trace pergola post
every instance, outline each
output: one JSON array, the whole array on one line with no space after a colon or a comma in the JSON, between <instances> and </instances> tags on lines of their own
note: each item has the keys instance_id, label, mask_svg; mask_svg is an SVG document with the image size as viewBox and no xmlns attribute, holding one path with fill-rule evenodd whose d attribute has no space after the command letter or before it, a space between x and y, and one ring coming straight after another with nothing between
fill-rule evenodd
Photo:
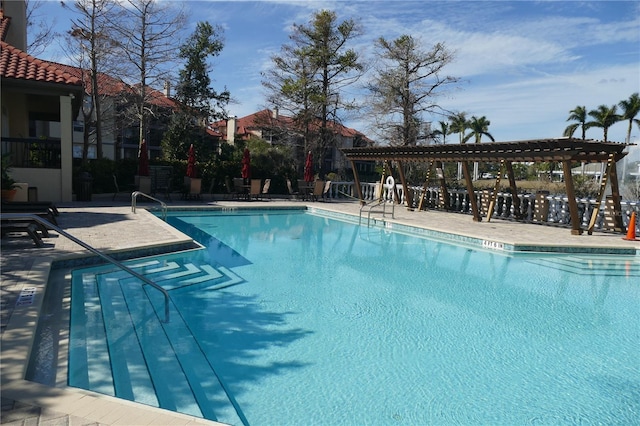
<instances>
[{"instance_id":1,"label":"pergola post","mask_svg":"<svg viewBox=\"0 0 640 426\"><path fill-rule=\"evenodd\" d=\"M614 214L614 230L618 232L625 233L625 228L622 219L622 212L620 200L621 200L619 189L617 174L617 167L614 159L609 167L609 175L612 197L613 206Z\"/></svg>"},{"instance_id":2,"label":"pergola post","mask_svg":"<svg viewBox=\"0 0 640 426\"><path fill-rule=\"evenodd\" d=\"M413 210L413 202L412 198L408 197L411 195L408 188L404 171L403 163L401 161L397 161L399 174L401 182L405 196L405 200L406 204L408 210Z\"/></svg>"},{"instance_id":3,"label":"pergola post","mask_svg":"<svg viewBox=\"0 0 640 426\"><path fill-rule=\"evenodd\" d=\"M425 179L425 182L423 186L423 190L420 199L418 207L418 210L422 210L428 189L428 186L430 178L431 172L432 164L429 160L427 163L427 171Z\"/></svg>"},{"instance_id":4,"label":"pergola post","mask_svg":"<svg viewBox=\"0 0 640 426\"><path fill-rule=\"evenodd\" d=\"M521 219L522 215L520 209L520 200L518 196L516 182L514 173L511 161L506 161L505 164L507 174L509 182L509 186L511 191L512 197L512 203L514 210L514 215L516 219Z\"/></svg>"},{"instance_id":5,"label":"pergola post","mask_svg":"<svg viewBox=\"0 0 640 426\"><path fill-rule=\"evenodd\" d=\"M487 222L490 222L492 216L494 211L497 198L497 196L502 175L504 174L505 162L506 161L502 160L501 161L499 172L495 182L493 193L491 194L489 203L488 207L487 218Z\"/></svg>"},{"instance_id":6,"label":"pergola post","mask_svg":"<svg viewBox=\"0 0 640 426\"><path fill-rule=\"evenodd\" d=\"M359 200L361 205L365 205L367 203L365 203L359 178L359 175L354 160L350 160L351 165L354 178L354 181Z\"/></svg>"},{"instance_id":7,"label":"pergola post","mask_svg":"<svg viewBox=\"0 0 640 426\"><path fill-rule=\"evenodd\" d=\"M572 177L571 162L568 160L563 160L562 163L566 190L567 194L572 228L571 233L573 235L581 235L583 232L580 221L574 186Z\"/></svg>"},{"instance_id":8,"label":"pergola post","mask_svg":"<svg viewBox=\"0 0 640 426\"><path fill-rule=\"evenodd\" d=\"M482 219L479 212L478 205L475 195L472 180L469 169L469 165L467 161L462 161L462 168L464 177L466 182L473 215L473 220L479 223Z\"/></svg>"},{"instance_id":9,"label":"pergola post","mask_svg":"<svg viewBox=\"0 0 640 426\"><path fill-rule=\"evenodd\" d=\"M446 210L450 210L451 207L450 203L450 199L446 184L444 173L443 162L439 161L435 161L436 172L440 186L440 192L442 195L442 203Z\"/></svg>"}]
</instances>

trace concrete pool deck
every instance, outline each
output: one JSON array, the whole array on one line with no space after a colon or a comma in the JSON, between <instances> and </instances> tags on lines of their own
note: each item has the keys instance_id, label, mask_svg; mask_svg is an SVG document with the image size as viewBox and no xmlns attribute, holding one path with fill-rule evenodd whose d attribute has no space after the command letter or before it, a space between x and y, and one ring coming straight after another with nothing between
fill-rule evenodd
<instances>
[{"instance_id":1,"label":"concrete pool deck","mask_svg":"<svg viewBox=\"0 0 640 426\"><path fill-rule=\"evenodd\" d=\"M214 424L218 423L64 386L55 388L24 380L28 357L52 261L91 256L89 252L63 236L51 231L50 238L44 238L45 248L36 248L30 238L3 238L0 252L2 284L0 325L2 330L1 352L0 356L2 408L0 423L15 425L41 424L46 425L80 424L85 425L114 425L155 424L178 425ZM565 251L612 250L626 250L640 257L640 241L626 241L621 234L598 232L577 236L571 235L570 229L542 225L526 224L494 219L490 222L473 222L472 216L438 211L409 211L401 206L396 206L394 219L386 218L393 225L418 227L440 233L455 235L488 242L488 247L493 249L502 245L531 250L537 247L549 247ZM124 201L112 203L109 196L108 200L83 203L59 203L59 227L99 250L111 254L144 249L153 250L166 246L175 247L190 243L191 239L168 225L144 209L154 205L146 203L139 205L137 213L132 213L130 205ZM244 202L228 201L171 203L169 207L204 207L208 206L270 208L294 206L324 209L339 214L359 215L360 205L355 202L323 202L309 203L285 200Z\"/></svg>"}]
</instances>

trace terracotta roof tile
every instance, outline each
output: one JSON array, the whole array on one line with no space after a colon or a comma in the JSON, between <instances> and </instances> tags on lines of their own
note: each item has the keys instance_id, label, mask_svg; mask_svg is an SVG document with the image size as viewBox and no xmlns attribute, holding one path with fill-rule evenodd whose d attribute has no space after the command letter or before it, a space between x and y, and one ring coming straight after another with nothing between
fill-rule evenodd
<instances>
[{"instance_id":1,"label":"terracotta roof tile","mask_svg":"<svg viewBox=\"0 0 640 426\"><path fill-rule=\"evenodd\" d=\"M54 64L35 58L28 54L1 40L0 45L1 50L0 59L0 78L5 79L14 79L55 83L73 85L81 85L82 83L80 79L66 72Z\"/></svg>"},{"instance_id":2,"label":"terracotta roof tile","mask_svg":"<svg viewBox=\"0 0 640 426\"><path fill-rule=\"evenodd\" d=\"M0 8L0 40L4 41L8 31L10 24L10 20L11 18L4 15L4 11Z\"/></svg>"}]
</instances>

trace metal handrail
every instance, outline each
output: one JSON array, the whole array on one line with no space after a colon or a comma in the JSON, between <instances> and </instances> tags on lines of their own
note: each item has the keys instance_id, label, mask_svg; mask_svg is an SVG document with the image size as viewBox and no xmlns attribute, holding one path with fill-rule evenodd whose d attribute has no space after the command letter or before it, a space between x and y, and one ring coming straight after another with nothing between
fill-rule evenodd
<instances>
[{"instance_id":1,"label":"metal handrail","mask_svg":"<svg viewBox=\"0 0 640 426\"><path fill-rule=\"evenodd\" d=\"M137 195L141 195L147 198L158 202L161 204L162 214L162 218L165 222L166 221L167 215L167 204L162 201L158 199L140 191L134 191L131 196L132 203L131 207L133 213L136 213L136 207Z\"/></svg>"},{"instance_id":2,"label":"metal handrail","mask_svg":"<svg viewBox=\"0 0 640 426\"><path fill-rule=\"evenodd\" d=\"M4 213L0 215L1 220L8 219L28 219L33 220L41 224L47 228L53 230L59 234L64 236L79 245L90 251L108 262L114 265L138 279L160 291L163 295L165 300L165 322L169 323L169 294L164 288L126 266L117 260L99 251L86 243L63 230L57 226L52 224L48 221L34 214L8 213Z\"/></svg>"}]
</instances>

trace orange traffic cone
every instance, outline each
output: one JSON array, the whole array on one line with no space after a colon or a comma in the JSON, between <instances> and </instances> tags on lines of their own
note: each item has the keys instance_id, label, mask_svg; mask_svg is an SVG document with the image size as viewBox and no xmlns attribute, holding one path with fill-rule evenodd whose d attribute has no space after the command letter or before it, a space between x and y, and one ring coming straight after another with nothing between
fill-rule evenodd
<instances>
[{"instance_id":1,"label":"orange traffic cone","mask_svg":"<svg viewBox=\"0 0 640 426\"><path fill-rule=\"evenodd\" d=\"M630 220L626 237L623 237L624 240L635 241L636 241L635 232L635 226L636 220L635 222L636 215L635 217L635 212L632 212Z\"/></svg>"}]
</instances>

